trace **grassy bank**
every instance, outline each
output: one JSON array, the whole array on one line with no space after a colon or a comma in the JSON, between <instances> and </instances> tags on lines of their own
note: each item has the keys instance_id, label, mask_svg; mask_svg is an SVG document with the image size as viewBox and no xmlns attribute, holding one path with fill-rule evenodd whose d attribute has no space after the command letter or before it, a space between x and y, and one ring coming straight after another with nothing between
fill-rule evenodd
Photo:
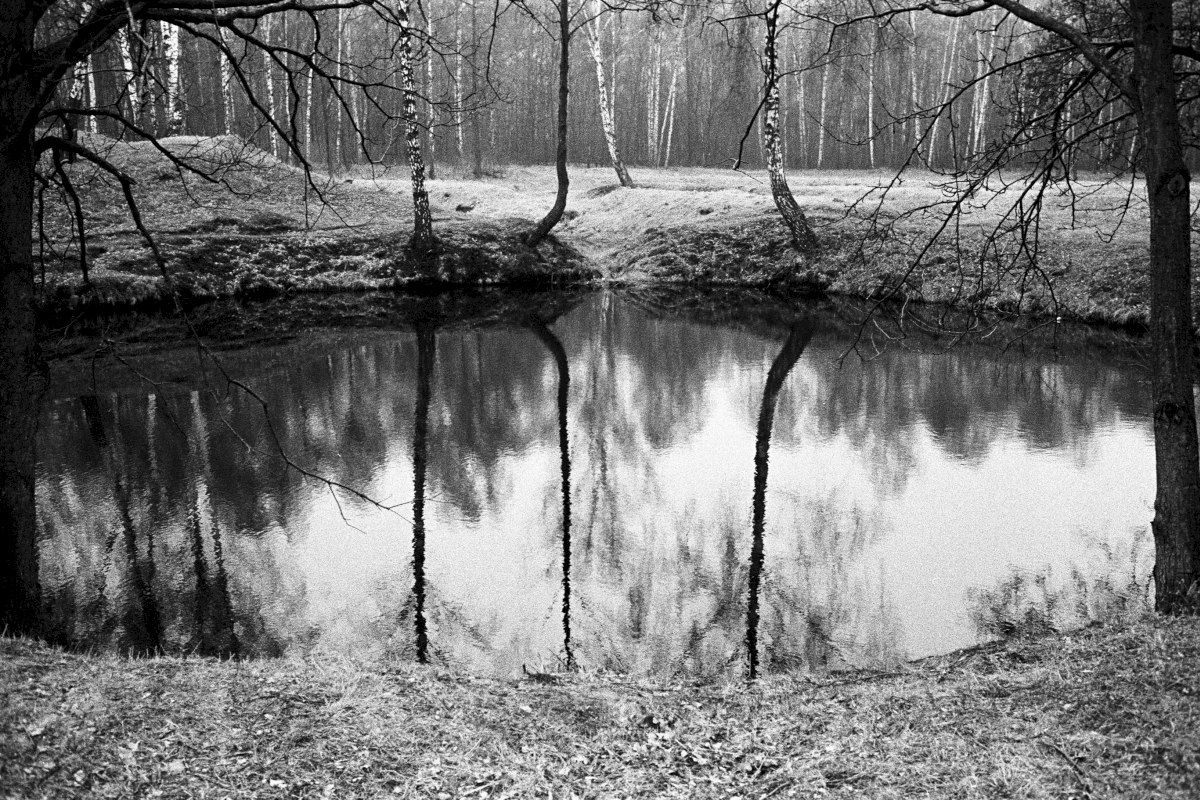
<instances>
[{"instance_id":1,"label":"grassy bank","mask_svg":"<svg viewBox=\"0 0 1200 800\"><path fill-rule=\"evenodd\" d=\"M234 140L179 138L164 143L220 178L216 185L180 171L147 144L106 143L108 157L133 174L145 221L158 242L176 287L189 300L369 288L563 282L669 283L758 286L793 295L825 294L938 302L966 308L1047 315L1105 323L1143 325L1147 320L1145 260L1147 221L1136 196L1130 214L1117 214L1131 187L1084 180L1075 182L1078 197L1046 196L1037 237L993 236L1015 191L992 187L996 203L984 208L975 203L951 235L926 252L923 244L941 223L947 197L943 180L927 172L910 175L883 198L876 191L894 177L886 172L816 172L791 175L792 189L816 226L822 249L808 260L792 251L762 174L710 169L634 170L639 189L620 188L607 167L574 167L567 213L551 241L534 252L519 239L553 203L554 181L551 167L510 167L479 181L442 171L428 186L440 250L434 257L416 257L406 249L411 225L410 186L402 169L363 171L332 179L319 175L315 192L302 173ZM124 210L120 189L82 163L74 167L88 207L90 287L83 287L68 217L53 207L47 212L48 248L69 258L47 258L45 306L62 312L162 302L165 292L158 268Z\"/></svg>"},{"instance_id":2,"label":"grassy bank","mask_svg":"<svg viewBox=\"0 0 1200 800\"><path fill-rule=\"evenodd\" d=\"M0 640L4 700L0 708L0 793L10 797L340 797L896 797L977 798L1016 797L1192 798L1200 791L1200 621L1154 619L1123 628L1095 628L1051 638L1012 641L914 663L895 673L773 677L752 685L680 685L585 674L528 677L511 681L456 676L407 664L381 669L330 660L234 662L173 658L135 660L70 654L24 640Z\"/></svg>"}]
</instances>

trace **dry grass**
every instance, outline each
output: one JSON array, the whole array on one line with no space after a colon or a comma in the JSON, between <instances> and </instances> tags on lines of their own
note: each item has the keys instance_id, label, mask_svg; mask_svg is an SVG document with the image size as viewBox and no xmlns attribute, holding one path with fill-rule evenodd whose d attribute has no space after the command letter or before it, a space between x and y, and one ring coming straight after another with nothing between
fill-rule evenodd
<instances>
[{"instance_id":1,"label":"dry grass","mask_svg":"<svg viewBox=\"0 0 1200 800\"><path fill-rule=\"evenodd\" d=\"M542 797L1193 798L1200 790L1200 621L1153 619L1124 628L1096 628L1046 639L1012 641L908 665L898 673L771 677L752 686L633 683L607 675L565 675L513 682L458 676L405 664L383 669L329 661L224 662L175 658L137 660L70 654L24 640L0 640L4 692L0 717L0 792L10 797Z\"/></svg>"},{"instance_id":2,"label":"dry grass","mask_svg":"<svg viewBox=\"0 0 1200 800\"><path fill-rule=\"evenodd\" d=\"M1014 235L989 239L1022 188L994 181L973 198L956 228L928 253L921 246L941 223L949 196L944 178L915 172L897 183L887 171L829 171L794 173L789 178L798 200L817 226L823 247L814 259L797 258L776 213L765 174L711 169L633 170L639 189L621 189L609 168L573 166L567 213L555 236L565 244L537 257L516 239L551 207L555 187L552 167L509 167L478 181L442 171L427 186L443 255L436 264L415 259L405 250L412 220L408 173L400 169L361 169L335 180L317 174L315 191L302 173L231 137L164 139L163 146L220 179L216 185L179 170L149 144L96 141L96 146L137 179L136 196L179 284L193 298L390 287L414 282L491 283L567 280L773 286L783 291L940 302L970 308L1058 316L1096 322L1144 325L1148 318L1145 262L1147 221L1139 185L1106 184L1099 176L1074 181L1074 194L1046 194L1035 251L1022 254ZM49 258L47 304L71 307L84 302L108 306L160 300L164 291L155 266L126 212L116 183L82 162L71 168L88 204L93 291L82 291L69 219L51 207L49 249L68 258ZM1131 196L1130 214L1118 213Z\"/></svg>"}]
</instances>

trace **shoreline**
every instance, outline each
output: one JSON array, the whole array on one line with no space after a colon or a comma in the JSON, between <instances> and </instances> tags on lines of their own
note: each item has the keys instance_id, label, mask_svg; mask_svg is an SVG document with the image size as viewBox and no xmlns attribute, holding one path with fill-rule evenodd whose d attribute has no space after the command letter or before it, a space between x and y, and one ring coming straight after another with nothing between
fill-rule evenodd
<instances>
[{"instance_id":1,"label":"shoreline","mask_svg":"<svg viewBox=\"0 0 1200 800\"><path fill-rule=\"evenodd\" d=\"M234 192L181 176L161 154L142 143L104 142L108 157L138 179L138 200L184 308L218 299L260 299L301 293L369 290L446 291L465 287L578 285L740 287L769 291L781 297L839 297L905 303L931 303L976 313L1076 321L1144 332L1148 321L1148 278L1145 273L1147 217L1138 206L1125 215L1119 230L1107 230L1111 204L1126 197L1131 188L1109 185L1103 176L1079 179L1081 198L1047 200L1040 237L1033 247L1012 234L995 234L1004 225L1002 198L997 208L973 207L957 235L926 250L923 242L938 227L947 177L916 172L880 195L891 174L878 171L801 172L790 175L794 195L813 224L821 246L809 261L796 255L760 175L716 169L636 169L639 188L620 188L607 167L572 167L572 192L563 220L536 252L518 239L548 209L554 189L551 167L509 166L482 180L448 177L427 182L440 253L417 259L406 249L412 220L407 178L359 172L328 182L315 197L300 172L240 142L218 137L210 140L163 140L172 151L231 164L217 175ZM90 287L84 286L69 218L48 215L48 243L69 258L47 261L38 299L40 316L54 323L77 316L173 307L172 292L130 221L116 185L76 165L88 210Z\"/></svg>"}]
</instances>

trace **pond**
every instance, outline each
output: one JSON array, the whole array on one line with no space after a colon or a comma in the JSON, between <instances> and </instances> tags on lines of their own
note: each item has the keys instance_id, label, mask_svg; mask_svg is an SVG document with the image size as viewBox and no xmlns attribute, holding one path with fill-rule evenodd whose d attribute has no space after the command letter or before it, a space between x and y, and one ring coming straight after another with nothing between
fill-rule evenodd
<instances>
[{"instance_id":1,"label":"pond","mask_svg":"<svg viewBox=\"0 0 1200 800\"><path fill-rule=\"evenodd\" d=\"M509 675L567 667L696 676L885 666L1005 635L1074 626L1144 606L1152 567L1153 446L1145 374L1136 349L1111 333L1070 332L991 330L964 339L911 335L884 348L887 326L859 327L856 308L781 303L753 293L581 292L529 295L481 292L454 296L313 300L197 314L200 332L237 331L239 346L214 344L211 356L144 322L113 357L58 361L39 427L38 499L40 571L53 637L79 646L246 656L340 654L376 661L417 660L471 672Z\"/></svg>"}]
</instances>

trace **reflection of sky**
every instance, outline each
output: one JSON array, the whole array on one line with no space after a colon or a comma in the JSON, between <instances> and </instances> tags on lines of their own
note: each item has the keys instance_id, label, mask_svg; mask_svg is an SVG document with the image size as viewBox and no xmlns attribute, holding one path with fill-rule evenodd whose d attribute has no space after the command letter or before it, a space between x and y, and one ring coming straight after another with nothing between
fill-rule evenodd
<instances>
[{"instance_id":1,"label":"reflection of sky","mask_svg":"<svg viewBox=\"0 0 1200 800\"><path fill-rule=\"evenodd\" d=\"M830 395L839 380L868 379L872 364L841 373L830 364L839 344L818 336L796 366L778 400L767 500L764 630L776 621L792 643L766 636L776 646L801 652L805 621L819 610L844 658L852 663L941 652L976 642L967 604L971 593L994 588L1015 571L1049 575L1052 587L1061 589L1076 567L1092 577L1128 570L1133 536L1148 528L1153 490L1153 444L1145 421L1105 411L1105 380L1086 388L1087 428L1064 437L1062 447L1034 444L995 396L986 414L960 407L942 427L972 421L959 438L975 449L957 457L919 414L882 407L866 427L828 421ZM653 325L708 350L694 360L705 368L672 377L694 418L682 422L645 415L644 396L653 388L638 330L597 332L597 304L587 304L554 326L571 359L570 425L574 516L573 625L577 657L583 665L659 670L679 665L686 651L737 664L743 640L756 421L768 368L780 343L738 332L660 320ZM489 333L470 335L480 349L469 354L439 335L430 420L430 477L426 495L427 607L433 652L474 670L519 671L521 665L551 667L561 651L560 479L553 362L529 333L530 381L511 390L525 407L510 409L529 439L477 445L492 453L484 463L453 436L456 421L444 399L463 370L452 359L486 358ZM339 404L394 403L377 463L369 464L367 493L402 503L393 515L343 497L340 505L314 482L296 482L288 520L249 540L226 534L228 563L237 604L256 603L267 625L300 647L336 652L411 656L412 365L385 386L403 385L404 401L374 395L367 380ZM103 484L84 490L75 482L105 478L42 480L42 503L61 503L56 531L71 523L70 504L102 495ZM910 406L931 379L928 355L912 381L892 388ZM314 436L339 426L307 417L302 428ZM369 346L355 349L355 358L380 371ZM954 377L971 369L969 354L955 353ZM594 359L600 335L619 357ZM455 501L465 492L475 497L469 513ZM455 446L453 464L433 450ZM469 391L482 391L480 374L471 373ZM50 568L54 580L70 580L68 570ZM902 378L905 367L898 359L887 366ZM212 516L221 518L220 498L212 498ZM182 536L182 521L161 535ZM1139 562L1137 576L1144 582L1149 564Z\"/></svg>"}]
</instances>

